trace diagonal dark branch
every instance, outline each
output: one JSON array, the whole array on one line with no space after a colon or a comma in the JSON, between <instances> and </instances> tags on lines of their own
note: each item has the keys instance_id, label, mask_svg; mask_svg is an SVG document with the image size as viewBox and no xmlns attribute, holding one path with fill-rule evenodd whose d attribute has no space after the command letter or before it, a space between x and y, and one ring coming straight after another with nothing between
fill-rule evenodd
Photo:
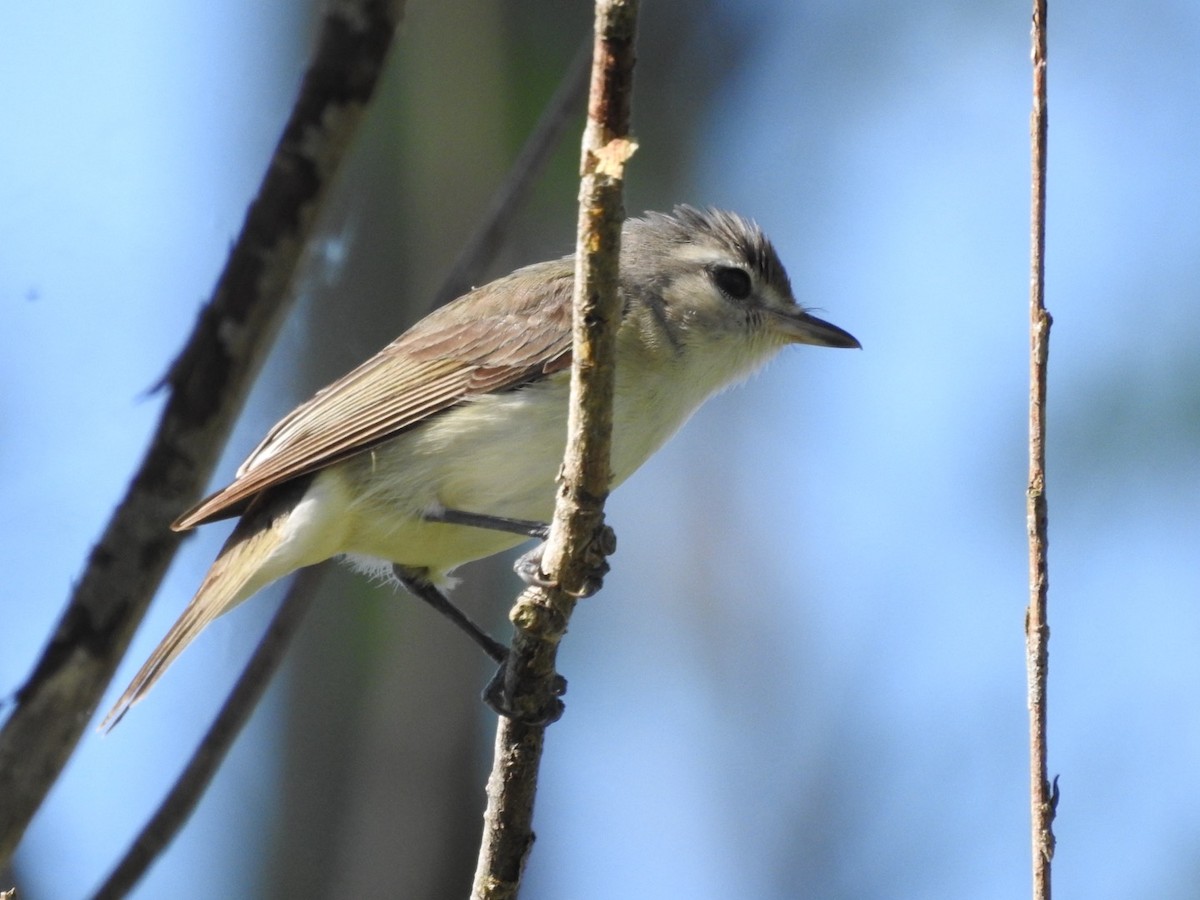
<instances>
[{"instance_id":1,"label":"diagonal dark branch","mask_svg":"<svg viewBox=\"0 0 1200 900\"><path fill-rule=\"evenodd\" d=\"M597 0L588 120L583 140L574 301L573 359L567 445L555 514L541 565L555 587L529 589L521 594L510 615L516 627L510 657L504 673L506 692L516 709L530 713L529 721L556 704L556 651L591 565L585 560L603 533L603 503L608 494L616 338L621 313L617 288L625 164L635 147L628 135L637 11L637 0ZM516 897L526 861L533 839L531 819L546 725L500 717L481 848L472 896L478 900Z\"/></svg>"},{"instance_id":2,"label":"diagonal dark branch","mask_svg":"<svg viewBox=\"0 0 1200 900\"><path fill-rule=\"evenodd\" d=\"M17 692L14 709L0 734L0 865L10 857L29 821L70 756L158 586L181 538L168 527L178 511L198 496L211 475L220 450L290 300L289 284L334 173L375 87L403 9L401 0L342 0L324 19L317 50L270 166L211 299L161 386L170 392L155 435L128 490L94 548L74 592L32 674Z\"/></svg>"}]
</instances>

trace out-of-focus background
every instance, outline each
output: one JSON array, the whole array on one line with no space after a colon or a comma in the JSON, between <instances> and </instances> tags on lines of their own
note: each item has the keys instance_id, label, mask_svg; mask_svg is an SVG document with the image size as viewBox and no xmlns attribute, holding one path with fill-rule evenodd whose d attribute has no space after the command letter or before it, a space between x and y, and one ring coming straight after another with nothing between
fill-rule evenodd
<instances>
[{"instance_id":1,"label":"out-of-focus background","mask_svg":"<svg viewBox=\"0 0 1200 900\"><path fill-rule=\"evenodd\" d=\"M717 398L609 503L621 544L603 593L580 607L562 655L569 711L550 731L526 894L532 898L1014 898L1028 885L1024 613L1028 243L1029 6L1024 4L646 0L642 18L628 210L712 203L754 216L775 240L800 300L861 338L863 352L792 350L746 386ZM1051 525L1051 771L1061 774L1056 887L1063 897L1196 897L1200 853L1200 6L1191 0L1066 2L1051 8L1048 303L1053 315L1049 466ZM9 4L0 14L0 628L0 691L11 693L28 673L96 536L136 465L163 399L152 392L206 299L290 108L319 16L311 4L119 0L105 4ZM192 821L138 890L137 897L465 897L472 871L494 720L475 699L490 672L478 653L410 599L339 571L311 616L283 672ZM329 209L290 318L220 467L222 481L277 417L418 318L591 23L589 3L412 0L392 66ZM278 600L276 589L214 625L110 737L89 733L24 841L14 871L24 899L83 897L127 845L200 737ZM575 128L511 234L493 274L571 249L579 132ZM225 534L213 525L187 542L116 680L124 683L181 609ZM516 583L505 559L465 568L459 598L501 634Z\"/></svg>"}]
</instances>

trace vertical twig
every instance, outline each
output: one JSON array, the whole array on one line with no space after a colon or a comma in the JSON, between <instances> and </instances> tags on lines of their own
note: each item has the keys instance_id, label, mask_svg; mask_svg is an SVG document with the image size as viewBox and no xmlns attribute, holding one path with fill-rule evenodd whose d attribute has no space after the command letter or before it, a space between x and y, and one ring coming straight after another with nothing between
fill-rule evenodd
<instances>
[{"instance_id":1,"label":"vertical twig","mask_svg":"<svg viewBox=\"0 0 1200 900\"><path fill-rule=\"evenodd\" d=\"M1047 142L1048 126L1046 73L1047 47L1047 0L1034 0L1032 48L1033 71L1033 107L1031 119L1032 164L1031 283L1030 309L1031 357L1029 440L1029 482L1027 492L1027 522L1030 558L1030 601L1025 621L1030 737L1031 811L1033 891L1034 900L1051 900L1051 864L1055 842L1052 827L1057 801L1057 786L1050 783L1047 764L1047 692L1049 627L1047 611L1048 589L1048 517L1045 490L1045 451L1048 342L1052 320L1044 304Z\"/></svg>"},{"instance_id":2,"label":"vertical twig","mask_svg":"<svg viewBox=\"0 0 1200 900\"><path fill-rule=\"evenodd\" d=\"M541 565L555 587L527 589L519 598L510 615L516 627L506 675L509 696L530 721L501 718L498 726L493 770L488 784L488 804L473 894L474 900L496 900L516 897L533 836L531 824L545 725L531 723L541 711L553 719L556 651L590 567L587 558L611 550L604 538L603 505L609 486L612 406L616 336L621 314L617 290L624 168L636 145L628 138L637 8L636 0L597 0L592 76L582 156L574 302L574 333L568 438L555 514Z\"/></svg>"}]
</instances>

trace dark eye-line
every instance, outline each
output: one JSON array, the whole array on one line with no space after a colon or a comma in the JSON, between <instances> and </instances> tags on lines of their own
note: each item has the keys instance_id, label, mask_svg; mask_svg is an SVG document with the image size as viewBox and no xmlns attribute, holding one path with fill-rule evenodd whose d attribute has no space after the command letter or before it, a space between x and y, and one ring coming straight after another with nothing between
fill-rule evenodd
<instances>
[{"instance_id":1,"label":"dark eye-line","mask_svg":"<svg viewBox=\"0 0 1200 900\"><path fill-rule=\"evenodd\" d=\"M717 265L710 268L710 276L717 288L730 298L736 300L746 300L752 292L752 279L748 272L738 267Z\"/></svg>"}]
</instances>

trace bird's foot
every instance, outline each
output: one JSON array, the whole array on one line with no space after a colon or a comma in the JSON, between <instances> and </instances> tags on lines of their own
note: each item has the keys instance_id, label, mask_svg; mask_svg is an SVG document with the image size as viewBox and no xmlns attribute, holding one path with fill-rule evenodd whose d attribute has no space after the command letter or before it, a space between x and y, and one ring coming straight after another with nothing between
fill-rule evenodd
<instances>
[{"instance_id":1,"label":"bird's foot","mask_svg":"<svg viewBox=\"0 0 1200 900\"><path fill-rule=\"evenodd\" d=\"M481 698L495 713L531 726L546 726L560 719L566 707L561 698L567 690L566 678L557 673L553 673L546 684L536 686L525 684L526 689L519 691L514 688L519 679L511 670L510 660L506 660L499 668L484 690Z\"/></svg>"},{"instance_id":2,"label":"bird's foot","mask_svg":"<svg viewBox=\"0 0 1200 900\"><path fill-rule=\"evenodd\" d=\"M604 576L611 570L607 557L616 551L616 534L608 524L601 524L584 550L585 573L579 588L570 592L574 597L585 598L595 595L602 587ZM527 585L545 588L556 587L556 582L544 573L541 566L546 546L543 542L517 559L514 565L514 571Z\"/></svg>"}]
</instances>

